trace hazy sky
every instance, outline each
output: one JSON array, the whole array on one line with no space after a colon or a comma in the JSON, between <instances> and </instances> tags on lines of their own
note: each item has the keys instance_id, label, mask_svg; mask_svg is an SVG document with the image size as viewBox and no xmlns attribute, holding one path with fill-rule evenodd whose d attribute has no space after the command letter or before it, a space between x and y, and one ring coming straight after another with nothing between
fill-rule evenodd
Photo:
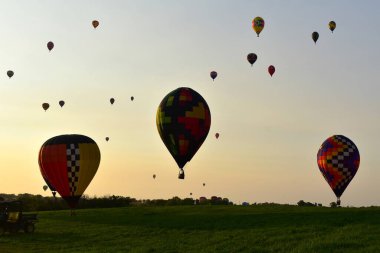
<instances>
[{"instance_id":1,"label":"hazy sky","mask_svg":"<svg viewBox=\"0 0 380 253\"><path fill-rule=\"evenodd\" d=\"M102 158L98 172L85 193L91 195L115 194L140 198L169 198L173 196L186 197L191 191L194 197L215 195L226 197L234 201L296 203L299 199L327 204L337 199L317 168L316 154L322 142L333 134L342 134L354 141L360 151L361 161L359 170L342 197L342 205L380 205L380 177L379 162L380 120L379 79L380 38L379 1L203 1L168 0L164 1L74 1L10 0L1 2L0 15L0 140L0 193L29 193L47 195L42 189L44 182L39 171L37 159L39 148L47 139L60 134L84 134L94 139L100 147ZM191 87L205 98L211 110L212 120L209 136L190 163L185 166L186 180L177 179L178 167L161 140L155 125L156 110L164 95L181 86ZM265 19L265 28L258 38L251 27L251 20L258 15ZM246 55L252 52L259 56L252 68L246 59ZM330 20L336 21L337 27L333 35L327 27ZM319 31L320 37L315 46L311 38L312 31ZM277 68L272 79L267 72L269 64ZM208 75L213 69L219 73L214 83ZM45 43L54 41L55 48L49 53ZM44 102L50 103L50 109L45 113L40 105ZM95 30L90 23L95 19L99 20L100 26ZM15 74L10 80L5 72L11 69ZM61 109L57 102L65 99L66 105ZM112 107L108 102L112 96L116 101ZM221 134L217 141L213 135L217 132Z\"/></svg>"}]
</instances>

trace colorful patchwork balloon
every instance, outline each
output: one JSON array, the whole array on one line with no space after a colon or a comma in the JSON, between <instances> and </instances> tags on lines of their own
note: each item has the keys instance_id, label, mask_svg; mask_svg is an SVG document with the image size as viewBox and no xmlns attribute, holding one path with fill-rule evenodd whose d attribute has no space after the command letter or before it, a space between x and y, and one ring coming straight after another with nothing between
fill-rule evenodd
<instances>
[{"instance_id":1,"label":"colorful patchwork balloon","mask_svg":"<svg viewBox=\"0 0 380 253\"><path fill-rule=\"evenodd\" d=\"M175 160L180 170L179 178L184 180L184 173L183 168L187 162L189 162L203 143L207 136L211 125L211 117L209 108L203 97L195 91L190 88L181 87L173 91L166 95L159 105L156 116L156 122L158 131L163 142Z\"/></svg>"},{"instance_id":2,"label":"colorful patchwork balloon","mask_svg":"<svg viewBox=\"0 0 380 253\"><path fill-rule=\"evenodd\" d=\"M360 157L358 149L354 143L349 139L342 135L334 135L326 140L321 146L318 152L317 156L317 160L319 168L322 174L328 183L335 194L337 198L337 203L340 204L340 198L343 193L355 175L359 167L360 161Z\"/></svg>"},{"instance_id":3,"label":"colorful patchwork balloon","mask_svg":"<svg viewBox=\"0 0 380 253\"><path fill-rule=\"evenodd\" d=\"M257 34L257 37L259 37L259 35L264 28L265 23L263 18L259 17L257 17L253 19L252 23L252 27Z\"/></svg>"}]
</instances>

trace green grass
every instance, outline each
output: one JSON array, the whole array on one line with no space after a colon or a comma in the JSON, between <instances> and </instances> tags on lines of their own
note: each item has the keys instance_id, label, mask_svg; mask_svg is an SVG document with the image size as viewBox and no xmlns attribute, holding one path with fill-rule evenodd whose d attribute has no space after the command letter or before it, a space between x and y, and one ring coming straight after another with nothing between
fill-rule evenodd
<instances>
[{"instance_id":1,"label":"green grass","mask_svg":"<svg viewBox=\"0 0 380 253\"><path fill-rule=\"evenodd\" d=\"M39 212L39 221L34 234L7 234L0 237L0 252L36 252L40 253L49 252L166 252L300 252L304 253L319 252L380 252L380 208L326 208L283 206L251 206L247 207L237 206L182 206L180 207L134 207L122 208L82 210L77 211L77 216L71 218L68 211L44 212Z\"/></svg>"}]
</instances>

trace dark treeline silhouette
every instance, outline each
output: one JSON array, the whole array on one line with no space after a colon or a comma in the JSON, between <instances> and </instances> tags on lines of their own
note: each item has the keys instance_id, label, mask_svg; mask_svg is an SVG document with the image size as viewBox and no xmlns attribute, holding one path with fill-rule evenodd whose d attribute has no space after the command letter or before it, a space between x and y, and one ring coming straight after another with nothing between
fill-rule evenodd
<instances>
[{"instance_id":1,"label":"dark treeline silhouette","mask_svg":"<svg viewBox=\"0 0 380 253\"><path fill-rule=\"evenodd\" d=\"M188 198L182 199L178 197L174 197L170 199L152 199L154 200L147 199L139 200L129 197L110 195L112 196L90 197L83 194L76 209L97 208L126 207L129 206L165 206L188 205L192 205L196 204L201 205L234 205L228 199L214 196L209 199L202 197L199 199ZM64 210L69 208L65 201L62 198L46 197L39 195L27 194L27 193L15 195L15 194L0 194L0 201L7 201L18 200L23 202L23 210L27 212L32 211Z\"/></svg>"},{"instance_id":2,"label":"dark treeline silhouette","mask_svg":"<svg viewBox=\"0 0 380 253\"><path fill-rule=\"evenodd\" d=\"M306 201L301 200L297 202L297 205L300 206L312 206L316 207L317 206L322 207L322 204L318 203L304 202Z\"/></svg>"}]
</instances>

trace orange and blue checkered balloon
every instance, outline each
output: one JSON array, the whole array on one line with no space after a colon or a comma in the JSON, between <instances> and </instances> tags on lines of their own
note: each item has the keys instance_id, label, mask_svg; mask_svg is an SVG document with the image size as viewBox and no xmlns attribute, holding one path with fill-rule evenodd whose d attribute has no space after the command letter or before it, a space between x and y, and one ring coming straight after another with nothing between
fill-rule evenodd
<instances>
[{"instance_id":1,"label":"orange and blue checkered balloon","mask_svg":"<svg viewBox=\"0 0 380 253\"><path fill-rule=\"evenodd\" d=\"M157 128L161 138L167 148L175 160L181 170L192 158L206 139L211 125L211 117L209 108L203 97L195 91L190 88L181 87L169 93L161 102L157 110L156 119Z\"/></svg>"},{"instance_id":2,"label":"orange and blue checkered balloon","mask_svg":"<svg viewBox=\"0 0 380 253\"><path fill-rule=\"evenodd\" d=\"M337 197L339 198L343 193L355 175L359 167L360 161L360 157L358 149L354 143L349 139L342 135L334 135L326 140L321 146L318 152L317 156L317 160L319 168L322 174L326 180Z\"/></svg>"}]
</instances>

